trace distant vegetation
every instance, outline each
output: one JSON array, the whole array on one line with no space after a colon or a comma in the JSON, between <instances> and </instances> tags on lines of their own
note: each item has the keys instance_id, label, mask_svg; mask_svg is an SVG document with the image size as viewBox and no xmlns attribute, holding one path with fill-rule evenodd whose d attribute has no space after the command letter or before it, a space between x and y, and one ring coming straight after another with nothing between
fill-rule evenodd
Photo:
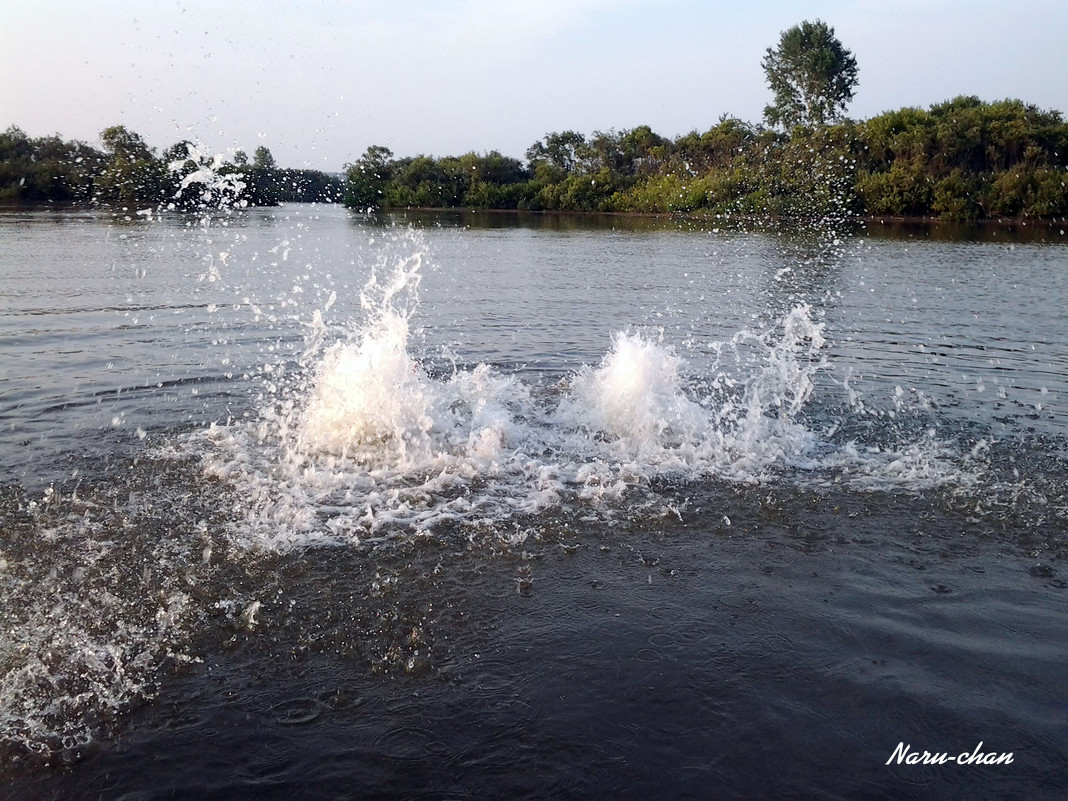
<instances>
[{"instance_id":1,"label":"distant vegetation","mask_svg":"<svg viewBox=\"0 0 1068 801\"><path fill-rule=\"evenodd\" d=\"M986 104L975 97L960 97L927 109L903 108L864 121L814 125L799 124L784 132L725 117L709 130L669 139L644 126L619 132L596 132L590 137L571 131L548 134L528 149L525 163L496 152L435 159L427 156L396 158L384 147L372 147L347 170L345 204L353 208L458 207L494 209L806 216L929 216L953 221L1002 217L1063 218L1068 212L1068 126L1057 111L1044 111L1015 99Z\"/></svg>"},{"instance_id":2,"label":"distant vegetation","mask_svg":"<svg viewBox=\"0 0 1068 801\"><path fill-rule=\"evenodd\" d=\"M0 204L27 203L72 203L97 205L110 208L167 208L185 210L224 205L266 206L286 202L337 202L345 192L340 178L315 170L278 168L268 148L258 148L252 161L239 150L228 160L201 154L193 144L183 140L157 155L138 134L120 125L101 132L102 150L80 141L64 141L58 136L31 138L15 126L0 133Z\"/></svg>"},{"instance_id":3,"label":"distant vegetation","mask_svg":"<svg viewBox=\"0 0 1068 801\"><path fill-rule=\"evenodd\" d=\"M266 205L295 201L339 201L357 210L406 207L757 215L845 218L852 216L933 217L949 220L992 218L1065 218L1068 214L1068 126L1058 111L1045 111L1016 99L990 103L965 95L924 109L904 108L858 122L843 118L857 82L857 62L826 23L818 21L802 23L782 33L777 47L767 49L762 64L774 98L759 126L726 115L709 130L666 139L647 126L587 135L572 131L550 133L527 149L525 162L496 152L438 158L423 156L396 158L388 148L374 145L346 169L344 180L318 171L278 169L268 149L258 148L251 162L239 151L227 162L200 154L190 142L180 142L157 156L138 135L119 125L101 132L103 150L54 136L32 140L16 127L0 134L0 202L79 202L111 207L197 208L206 205Z\"/></svg>"}]
</instances>

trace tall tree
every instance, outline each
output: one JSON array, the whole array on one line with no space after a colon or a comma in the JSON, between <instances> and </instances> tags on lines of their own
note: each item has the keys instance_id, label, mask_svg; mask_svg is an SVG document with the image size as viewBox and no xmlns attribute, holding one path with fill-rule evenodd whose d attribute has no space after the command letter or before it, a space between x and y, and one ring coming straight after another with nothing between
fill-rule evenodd
<instances>
[{"instance_id":1,"label":"tall tree","mask_svg":"<svg viewBox=\"0 0 1068 801\"><path fill-rule=\"evenodd\" d=\"M775 96L774 103L765 108L764 116L769 125L787 128L800 124L821 125L839 118L851 100L858 81L856 59L834 35L834 29L820 20L813 22L805 21L783 32L777 48L768 48L762 63L768 84Z\"/></svg>"},{"instance_id":2,"label":"tall tree","mask_svg":"<svg viewBox=\"0 0 1068 801\"><path fill-rule=\"evenodd\" d=\"M260 146L255 150L252 165L254 169L272 169L276 167L276 162L269 148L264 146Z\"/></svg>"}]
</instances>

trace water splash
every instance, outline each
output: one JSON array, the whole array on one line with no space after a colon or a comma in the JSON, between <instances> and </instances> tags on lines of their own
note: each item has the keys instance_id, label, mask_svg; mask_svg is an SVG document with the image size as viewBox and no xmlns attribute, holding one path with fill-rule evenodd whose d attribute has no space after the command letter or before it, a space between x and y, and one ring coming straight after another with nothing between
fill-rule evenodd
<instances>
[{"instance_id":1,"label":"water splash","mask_svg":"<svg viewBox=\"0 0 1068 801\"><path fill-rule=\"evenodd\" d=\"M397 306L407 297L414 300L420 279L421 255L417 254L399 265L384 284L374 273L361 294L361 305L369 313L367 324L356 334L357 342L337 343L328 348L319 365L309 401L298 425L296 450L301 453L323 452L348 457L413 465L431 458L433 445L430 434L434 426L435 391L432 382L408 351L409 321L414 309Z\"/></svg>"},{"instance_id":2,"label":"water splash","mask_svg":"<svg viewBox=\"0 0 1068 801\"><path fill-rule=\"evenodd\" d=\"M100 735L107 735L129 707L155 695L163 668L197 661L193 637L208 615L207 605L219 588L234 604L244 601L236 592L213 581L218 561L211 552L226 553L227 547L205 521L210 512L188 496L171 497L150 479L131 483L114 481L65 493L50 488L36 500L17 490L0 492L0 510L6 522L0 562L0 757L5 763L68 762L84 758ZM188 470L173 459L159 463L157 476ZM173 516L181 503L191 515Z\"/></svg>"},{"instance_id":3,"label":"water splash","mask_svg":"<svg viewBox=\"0 0 1068 801\"><path fill-rule=\"evenodd\" d=\"M190 142L183 142L186 154L168 162L168 170L179 179L177 188L171 201L166 207L171 210L180 209L222 209L234 207L243 208L249 204L244 196L248 186L241 178L241 174L228 170L224 155L208 153Z\"/></svg>"},{"instance_id":4,"label":"water splash","mask_svg":"<svg viewBox=\"0 0 1068 801\"><path fill-rule=\"evenodd\" d=\"M656 340L632 333L617 333L610 353L605 356L597 369L581 369L573 380L570 395L563 403L564 416L590 431L603 434L619 443L624 452L653 455L657 451L696 442L708 424L707 411L685 396L680 371L685 362L671 348Z\"/></svg>"},{"instance_id":5,"label":"water splash","mask_svg":"<svg viewBox=\"0 0 1068 801\"><path fill-rule=\"evenodd\" d=\"M386 251L359 294L362 318L342 324L327 324L335 293L305 318L305 346L264 361L259 416L200 429L156 450L171 462L194 457L200 474L174 483L185 488L213 478L208 494L228 510L205 509L202 518L220 521L218 532L200 528L191 493L168 499L153 468L136 470L143 487L124 479L87 502L71 496L46 513L25 503L9 517L20 522L0 550L0 691L7 700L0 711L0 743L12 742L43 758L81 751L125 707L151 695L164 666L195 659L194 633L220 610L242 631L261 626L261 600L234 594L232 581L218 577L219 563L253 564L241 551L283 550L317 544L364 544L441 532L513 550L561 519L614 523L679 514L677 497L652 489L661 482L791 483L869 489L969 488L988 463L986 446L962 457L925 425L916 436L882 426L877 438L862 439L856 431L877 412L847 380L825 380L831 370L824 327L810 307L799 302L769 326L739 331L725 341L672 344L663 329L617 332L602 359L561 377L519 369L507 374L489 364L466 366L427 353L419 328L419 290L429 258L413 235ZM1055 505L1064 487L1035 484L1023 495L1017 476L982 503L1032 507L1053 497L1043 514L1065 516ZM900 390L890 411L902 420L925 403ZM844 398L837 408L823 395L830 385ZM978 515L974 494L959 502ZM730 521L725 509L708 519Z\"/></svg>"},{"instance_id":6,"label":"water splash","mask_svg":"<svg viewBox=\"0 0 1068 801\"><path fill-rule=\"evenodd\" d=\"M249 500L247 519L234 531L237 540L249 547L285 548L312 542L356 542L423 532L446 523L480 530L553 508L603 516L626 515L627 500L659 478L755 483L784 477L801 482L842 482L861 488L937 485L941 477L960 479L960 471L948 470L939 442L927 436L892 448L864 449L851 440L830 438L838 426L813 426L806 413L820 374L828 370L824 329L806 304L795 305L773 329L740 332L727 342L709 344L716 357L710 370L698 375L660 330L618 332L602 361L546 386L522 373L504 374L486 363L435 374L414 354L419 288L427 255L419 249L376 267L360 294L363 319L349 325L338 342L319 314L314 314L303 366L286 381L274 381L262 420L254 425L215 426L190 438L190 448L204 455L208 472L237 485Z\"/></svg>"}]
</instances>

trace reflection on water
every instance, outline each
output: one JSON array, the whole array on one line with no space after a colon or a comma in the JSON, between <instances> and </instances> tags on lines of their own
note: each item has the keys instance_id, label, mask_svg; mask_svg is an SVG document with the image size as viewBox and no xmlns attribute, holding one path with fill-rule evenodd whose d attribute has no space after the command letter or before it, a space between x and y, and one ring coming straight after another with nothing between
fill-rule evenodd
<instances>
[{"instance_id":1,"label":"reflection on water","mask_svg":"<svg viewBox=\"0 0 1068 801\"><path fill-rule=\"evenodd\" d=\"M612 230L638 232L665 231L736 231L748 234L759 232L783 237L792 242L807 232L809 239L832 240L845 234L877 239L958 242L995 242L1001 244L1065 244L1066 221L1048 220L995 220L963 222L890 218L847 220L830 228L819 221L807 222L788 219L772 220L734 215L700 216L592 213L503 211L466 209L432 210L409 209L402 211L382 212L362 218L360 224L370 222L390 227L398 222L419 227L461 227L481 230L520 228L549 231L597 231Z\"/></svg>"}]
</instances>

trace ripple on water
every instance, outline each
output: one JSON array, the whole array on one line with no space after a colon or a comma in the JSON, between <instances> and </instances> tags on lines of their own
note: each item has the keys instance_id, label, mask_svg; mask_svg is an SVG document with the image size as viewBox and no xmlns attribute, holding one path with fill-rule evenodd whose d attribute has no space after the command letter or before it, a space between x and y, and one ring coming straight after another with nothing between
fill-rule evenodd
<instances>
[{"instance_id":1,"label":"ripple on water","mask_svg":"<svg viewBox=\"0 0 1068 801\"><path fill-rule=\"evenodd\" d=\"M290 726L307 724L319 718L325 710L322 702L314 698L293 698L273 706L270 711L272 720L277 724Z\"/></svg>"}]
</instances>

